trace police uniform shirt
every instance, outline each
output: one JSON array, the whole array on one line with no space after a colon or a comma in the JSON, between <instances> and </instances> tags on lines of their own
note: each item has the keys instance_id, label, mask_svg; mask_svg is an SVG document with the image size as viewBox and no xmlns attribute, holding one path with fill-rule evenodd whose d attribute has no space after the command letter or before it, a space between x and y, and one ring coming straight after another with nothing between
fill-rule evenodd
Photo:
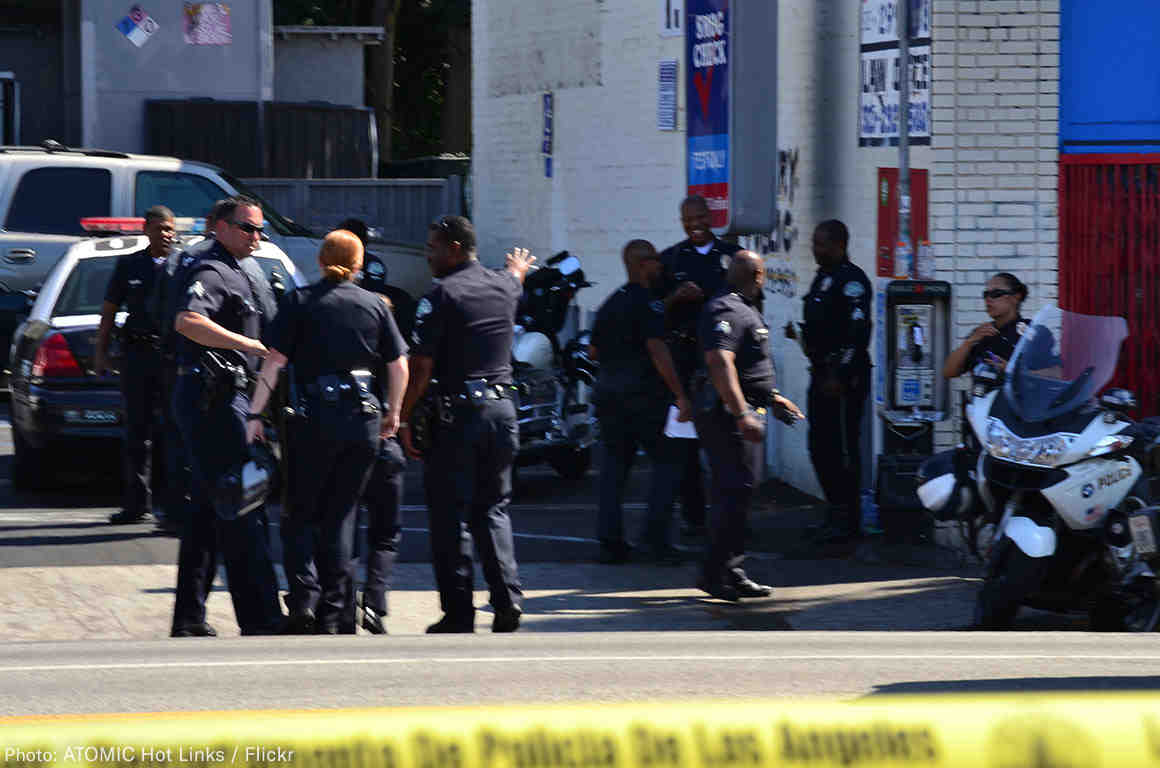
<instances>
[{"instance_id":1,"label":"police uniform shirt","mask_svg":"<svg viewBox=\"0 0 1160 768\"><path fill-rule=\"evenodd\" d=\"M229 331L256 339L260 338L261 319L259 307L248 277L236 258L217 242L199 261L190 265L184 294L179 303L178 312L189 311L202 315ZM194 365L203 347L183 336L179 339L178 352L179 365ZM258 358L246 354L248 366L255 370Z\"/></svg>"},{"instance_id":2,"label":"police uniform shirt","mask_svg":"<svg viewBox=\"0 0 1160 768\"><path fill-rule=\"evenodd\" d=\"M339 374L362 369L378 375L383 365L396 360L407 352L407 346L400 333L389 308L381 297L352 283L323 280L289 294L266 335L267 346L280 352L293 362L298 380L306 384L326 374Z\"/></svg>"},{"instance_id":3,"label":"police uniform shirt","mask_svg":"<svg viewBox=\"0 0 1160 768\"><path fill-rule=\"evenodd\" d=\"M706 301L721 291L726 286L725 277L732 255L741 249L740 245L714 238L707 253L703 254L687 239L664 250L661 254L663 269L661 284L662 295L666 297L671 295L681 283L688 281L695 283L702 290ZM680 331L692 335L696 333L701 304L697 302L683 302L673 306L669 312L668 326L671 330Z\"/></svg>"},{"instance_id":4,"label":"police uniform shirt","mask_svg":"<svg viewBox=\"0 0 1160 768\"><path fill-rule=\"evenodd\" d=\"M150 255L149 248L118 257L114 270L107 287L104 300L120 308L123 304L127 307L128 315L124 325L125 330L146 333L158 333L155 323L148 310L150 298L158 288L166 262L165 258L155 259Z\"/></svg>"},{"instance_id":5,"label":"police uniform shirt","mask_svg":"<svg viewBox=\"0 0 1160 768\"><path fill-rule=\"evenodd\" d=\"M870 364L868 349L871 327L871 285L863 270L847 260L833 268L820 268L804 301L804 316L805 324L803 338L808 356L814 366L823 366L843 375L849 375L868 368Z\"/></svg>"},{"instance_id":6,"label":"police uniform shirt","mask_svg":"<svg viewBox=\"0 0 1160 768\"><path fill-rule=\"evenodd\" d=\"M644 286L634 283L627 283L611 295L599 309L592 329L591 342L598 352L600 368L597 384L598 391L614 394L664 396L666 391L647 351L647 340L664 338L664 304L653 298Z\"/></svg>"},{"instance_id":7,"label":"police uniform shirt","mask_svg":"<svg viewBox=\"0 0 1160 768\"><path fill-rule=\"evenodd\" d=\"M511 352L516 307L523 290L520 281L507 271L486 269L475 259L471 259L442 278L417 304L413 334L413 354L434 359L434 377L440 380L448 393L453 393L468 380L485 379L491 384L512 384Z\"/></svg>"},{"instance_id":8,"label":"police uniform shirt","mask_svg":"<svg viewBox=\"0 0 1160 768\"><path fill-rule=\"evenodd\" d=\"M769 331L763 318L754 306L735 291L723 291L707 303L699 319L698 336L702 353L714 350L725 350L735 353L734 364L743 393L749 398L756 398L763 406L775 384L775 375L769 351Z\"/></svg>"},{"instance_id":9,"label":"police uniform shirt","mask_svg":"<svg viewBox=\"0 0 1160 768\"><path fill-rule=\"evenodd\" d=\"M1021 317L998 329L999 333L995 335L987 336L972 348L968 357L965 370L970 371L980 362L986 359L988 353L1000 358L1005 361L1010 361L1014 353L1015 348L1028 327L1028 322Z\"/></svg>"}]
</instances>

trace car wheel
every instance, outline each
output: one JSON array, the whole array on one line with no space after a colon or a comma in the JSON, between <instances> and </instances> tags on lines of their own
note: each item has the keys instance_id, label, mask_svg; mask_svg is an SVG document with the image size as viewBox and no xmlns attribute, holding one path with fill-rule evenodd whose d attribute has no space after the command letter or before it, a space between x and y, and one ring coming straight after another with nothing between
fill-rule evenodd
<instances>
[{"instance_id":1,"label":"car wheel","mask_svg":"<svg viewBox=\"0 0 1160 768\"><path fill-rule=\"evenodd\" d=\"M28 443L17 427L13 424L12 431L14 451L12 465L12 485L15 490L38 490L45 487L47 462L43 451L36 449Z\"/></svg>"}]
</instances>

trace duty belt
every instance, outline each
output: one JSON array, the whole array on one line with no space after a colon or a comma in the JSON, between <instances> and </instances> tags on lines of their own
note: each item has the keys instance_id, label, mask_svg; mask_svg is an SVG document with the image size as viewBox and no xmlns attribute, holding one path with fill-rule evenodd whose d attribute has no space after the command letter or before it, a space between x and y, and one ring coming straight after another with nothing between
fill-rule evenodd
<instances>
[{"instance_id":1,"label":"duty belt","mask_svg":"<svg viewBox=\"0 0 1160 768\"><path fill-rule=\"evenodd\" d=\"M123 329L122 332L125 341L135 343L145 343L156 347L160 347L160 335L152 332Z\"/></svg>"},{"instance_id":2,"label":"duty belt","mask_svg":"<svg viewBox=\"0 0 1160 768\"><path fill-rule=\"evenodd\" d=\"M473 390L470 395L467 391L443 395L450 404L456 405L477 402L481 400L500 400L510 398L512 391L511 385L501 384L490 384Z\"/></svg>"},{"instance_id":3,"label":"duty belt","mask_svg":"<svg viewBox=\"0 0 1160 768\"><path fill-rule=\"evenodd\" d=\"M669 342L675 344L696 344L698 340L696 334L683 331L671 331L667 337Z\"/></svg>"}]
</instances>

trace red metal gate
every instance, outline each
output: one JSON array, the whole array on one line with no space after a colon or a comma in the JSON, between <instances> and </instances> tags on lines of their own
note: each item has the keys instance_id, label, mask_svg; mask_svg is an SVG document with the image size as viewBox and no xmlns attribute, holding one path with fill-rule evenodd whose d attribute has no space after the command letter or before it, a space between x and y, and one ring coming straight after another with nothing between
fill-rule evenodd
<instances>
[{"instance_id":1,"label":"red metal gate","mask_svg":"<svg viewBox=\"0 0 1160 768\"><path fill-rule=\"evenodd\" d=\"M1119 368L1112 385L1134 389L1140 402L1140 417L1160 414L1160 155L1065 155L1061 158L1060 195L1059 295L1061 308L1088 314L1124 316L1128 321L1130 337L1124 343Z\"/></svg>"}]
</instances>

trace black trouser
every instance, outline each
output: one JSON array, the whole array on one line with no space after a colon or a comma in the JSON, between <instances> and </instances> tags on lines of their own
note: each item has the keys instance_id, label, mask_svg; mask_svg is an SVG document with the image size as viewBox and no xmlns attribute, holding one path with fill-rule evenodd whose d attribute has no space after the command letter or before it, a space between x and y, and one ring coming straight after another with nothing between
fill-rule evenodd
<instances>
[{"instance_id":1,"label":"black trouser","mask_svg":"<svg viewBox=\"0 0 1160 768\"><path fill-rule=\"evenodd\" d=\"M679 476L679 495L681 502L681 515L687 525L697 527L705 526L707 502L701 458L702 440L698 439L681 439L676 447L680 458L677 459ZM690 385L693 375L703 364L699 347L695 341L672 342L670 346L675 366L686 392L690 392Z\"/></svg>"},{"instance_id":2,"label":"black trouser","mask_svg":"<svg viewBox=\"0 0 1160 768\"><path fill-rule=\"evenodd\" d=\"M857 377L857 385L852 388L845 388L840 396L829 396L823 393L821 376L812 376L808 394L808 412L809 422L808 445L812 464L831 510L833 525L855 535L860 529L860 492L862 481L861 435L862 419L868 395L868 372Z\"/></svg>"},{"instance_id":3,"label":"black trouser","mask_svg":"<svg viewBox=\"0 0 1160 768\"><path fill-rule=\"evenodd\" d=\"M173 407L191 465L191 512L181 531L173 628L177 629L205 622L205 600L212 586L219 551L224 561L236 618L243 634L262 634L277 629L282 617L278 601L278 586L270 554L264 506L240 516L218 514L212 501L214 489L225 475L240 468L248 458L245 436L245 418L250 403L244 393L235 393L203 412L199 407L203 387L199 374L178 375Z\"/></svg>"},{"instance_id":4,"label":"black trouser","mask_svg":"<svg viewBox=\"0 0 1160 768\"><path fill-rule=\"evenodd\" d=\"M364 604L381 616L388 613L387 595L391 586L394 569L402 536L402 505L406 462L401 446L395 437L381 443L379 454L363 496L367 515L366 579L364 589Z\"/></svg>"},{"instance_id":5,"label":"black trouser","mask_svg":"<svg viewBox=\"0 0 1160 768\"><path fill-rule=\"evenodd\" d=\"M512 466L518 446L518 427L514 403L510 399L486 400L475 406L467 404L453 408L453 424L439 424L433 434L433 444L425 457L424 475L434 570L443 612L454 620L469 620L473 615L473 568L470 543L473 538L490 594L490 602L497 612L521 607L523 594L515 558L513 532L507 509L510 503Z\"/></svg>"},{"instance_id":6,"label":"black trouser","mask_svg":"<svg viewBox=\"0 0 1160 768\"><path fill-rule=\"evenodd\" d=\"M179 527L187 524L191 513L189 504L190 484L190 474L189 461L173 407L177 376L175 363L168 359L164 364L163 375L164 434L163 447L165 474L165 483L162 502L165 517Z\"/></svg>"},{"instance_id":7,"label":"black trouser","mask_svg":"<svg viewBox=\"0 0 1160 768\"><path fill-rule=\"evenodd\" d=\"M642 446L652 463L649 498L644 538L654 553L662 553L671 548L670 526L672 501L675 494L675 483L681 472L685 452L684 441L665 437L663 432L668 406L662 398L625 397L606 393L601 395L596 412L601 425L601 447L602 451L598 521L598 537L603 545L612 549L624 548L626 544L622 502L625 485L638 448Z\"/></svg>"},{"instance_id":8,"label":"black trouser","mask_svg":"<svg viewBox=\"0 0 1160 768\"><path fill-rule=\"evenodd\" d=\"M378 448L381 414L378 410L367 412L356 398L343 397L332 403L321 403L318 397L307 398L308 419L296 425L291 434L294 475L290 479L291 510L284 523L284 563L290 588L292 609L313 609L318 626L353 633L355 621L353 552L357 506L371 472Z\"/></svg>"},{"instance_id":9,"label":"black trouser","mask_svg":"<svg viewBox=\"0 0 1160 768\"><path fill-rule=\"evenodd\" d=\"M163 407L163 375L160 351L149 343L127 340L120 380L124 402L125 428L124 433L125 511L134 515L143 515L153 511L153 489L161 493L165 485L163 445L167 409Z\"/></svg>"},{"instance_id":10,"label":"black trouser","mask_svg":"<svg viewBox=\"0 0 1160 768\"><path fill-rule=\"evenodd\" d=\"M744 558L745 532L748 512L760 469L762 443L744 441L733 417L719 406L711 410L697 412L695 425L708 454L712 480L712 504L709 523L709 543L703 565L703 579L708 584L732 584L745 577L742 565Z\"/></svg>"}]
</instances>

